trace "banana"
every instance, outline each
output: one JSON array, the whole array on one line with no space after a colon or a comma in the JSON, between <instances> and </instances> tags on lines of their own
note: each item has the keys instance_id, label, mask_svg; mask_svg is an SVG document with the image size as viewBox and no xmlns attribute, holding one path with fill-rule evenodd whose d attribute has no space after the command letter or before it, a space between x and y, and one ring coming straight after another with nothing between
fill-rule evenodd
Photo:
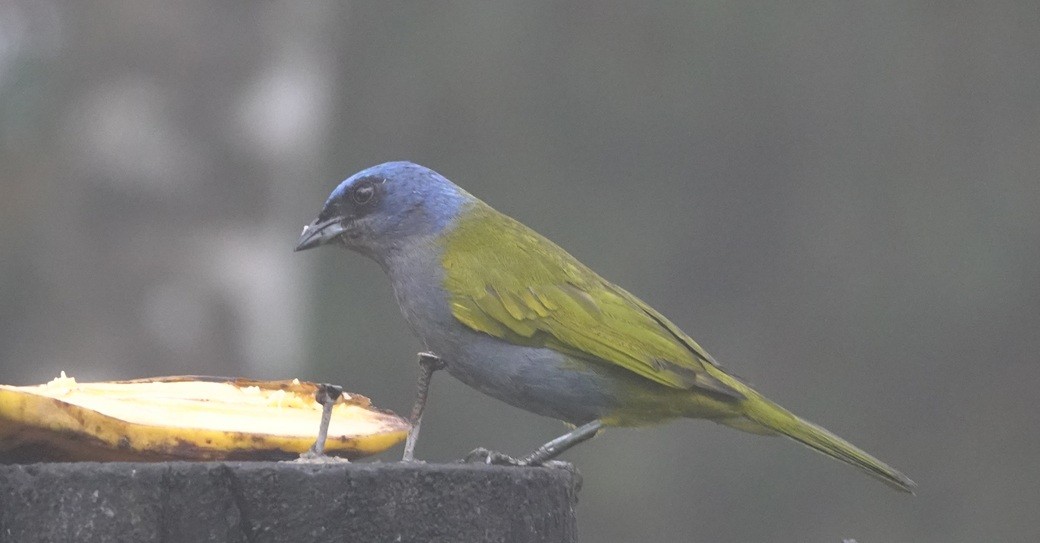
<instances>
[{"instance_id":1,"label":"banana","mask_svg":"<svg viewBox=\"0 0 1040 543\"><path fill-rule=\"evenodd\" d=\"M194 376L162 377L129 381L81 383L63 374L58 378L39 386L0 386L0 462L61 461L267 460L291 458L307 450L315 440L323 407L315 401L316 384L297 381L264 381ZM410 428L409 422L391 412L373 408L368 397L344 392L333 408L325 453L353 459L384 451L403 440Z\"/></svg>"}]
</instances>

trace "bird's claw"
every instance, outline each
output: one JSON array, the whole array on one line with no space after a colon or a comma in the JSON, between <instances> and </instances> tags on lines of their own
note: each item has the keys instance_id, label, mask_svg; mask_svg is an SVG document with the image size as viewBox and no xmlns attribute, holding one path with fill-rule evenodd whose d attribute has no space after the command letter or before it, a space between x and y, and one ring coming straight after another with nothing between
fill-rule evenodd
<instances>
[{"instance_id":1,"label":"bird's claw","mask_svg":"<svg viewBox=\"0 0 1040 543\"><path fill-rule=\"evenodd\" d=\"M564 470L572 472L576 472L577 471L573 463L565 461L559 460L548 460L538 465L541 467Z\"/></svg>"},{"instance_id":2,"label":"bird's claw","mask_svg":"<svg viewBox=\"0 0 1040 543\"><path fill-rule=\"evenodd\" d=\"M549 460L539 463L526 458L518 458L482 447L479 447L467 454L461 461L463 463L471 463L493 465L523 467L544 467L554 469L560 469L575 472L576 470L573 464L569 462L557 460Z\"/></svg>"},{"instance_id":3,"label":"bird's claw","mask_svg":"<svg viewBox=\"0 0 1040 543\"><path fill-rule=\"evenodd\" d=\"M528 464L522 460L499 452L490 450L483 447L479 447L470 452L463 458L462 463L472 463L492 465L511 466L524 466Z\"/></svg>"}]
</instances>

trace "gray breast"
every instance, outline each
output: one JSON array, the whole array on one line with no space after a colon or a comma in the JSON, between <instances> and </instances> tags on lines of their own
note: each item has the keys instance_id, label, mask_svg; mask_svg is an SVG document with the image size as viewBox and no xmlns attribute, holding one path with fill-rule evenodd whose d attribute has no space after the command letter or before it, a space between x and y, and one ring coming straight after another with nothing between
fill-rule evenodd
<instances>
[{"instance_id":1,"label":"gray breast","mask_svg":"<svg viewBox=\"0 0 1040 543\"><path fill-rule=\"evenodd\" d=\"M441 336L451 335L453 326L459 326L451 314L450 305L447 293L443 288L444 273L440 261L441 248L433 239L422 239L397 249L383 266L391 281L394 294L404 317L412 329L424 342L429 349L433 349L431 343L442 343Z\"/></svg>"}]
</instances>

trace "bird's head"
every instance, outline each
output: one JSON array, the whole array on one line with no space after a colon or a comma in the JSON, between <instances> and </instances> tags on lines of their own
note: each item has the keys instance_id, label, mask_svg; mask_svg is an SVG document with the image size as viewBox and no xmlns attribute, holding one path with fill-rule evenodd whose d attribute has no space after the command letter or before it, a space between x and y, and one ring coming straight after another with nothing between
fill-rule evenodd
<instances>
[{"instance_id":1,"label":"bird's head","mask_svg":"<svg viewBox=\"0 0 1040 543\"><path fill-rule=\"evenodd\" d=\"M335 242L381 261L394 249L407 246L409 241L436 234L451 222L467 199L473 198L439 174L425 167L409 162L388 162L360 171L339 184L331 193L317 218L305 227L295 249L299 251Z\"/></svg>"}]
</instances>

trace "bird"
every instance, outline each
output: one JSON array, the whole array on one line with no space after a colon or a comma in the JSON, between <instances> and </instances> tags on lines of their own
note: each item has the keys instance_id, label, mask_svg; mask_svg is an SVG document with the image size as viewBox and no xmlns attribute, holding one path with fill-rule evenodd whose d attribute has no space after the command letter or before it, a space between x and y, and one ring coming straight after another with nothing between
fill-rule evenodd
<instances>
[{"instance_id":1,"label":"bird","mask_svg":"<svg viewBox=\"0 0 1040 543\"><path fill-rule=\"evenodd\" d=\"M726 371L706 350L666 317L634 295L600 276L552 241L478 199L434 170L408 161L394 161L366 168L341 182L329 195L316 219L305 226L294 250L301 251L325 245L338 245L374 260L389 278L395 298L408 325L424 344L426 361L435 361L456 379L489 396L526 411L561 420L575 428L521 458L477 448L467 459L499 464L542 465L608 427L644 426L681 418L706 419L736 429L761 435L784 435L823 454L852 465L896 489L912 493L916 485L909 477L827 430L789 412Z\"/></svg>"}]
</instances>

